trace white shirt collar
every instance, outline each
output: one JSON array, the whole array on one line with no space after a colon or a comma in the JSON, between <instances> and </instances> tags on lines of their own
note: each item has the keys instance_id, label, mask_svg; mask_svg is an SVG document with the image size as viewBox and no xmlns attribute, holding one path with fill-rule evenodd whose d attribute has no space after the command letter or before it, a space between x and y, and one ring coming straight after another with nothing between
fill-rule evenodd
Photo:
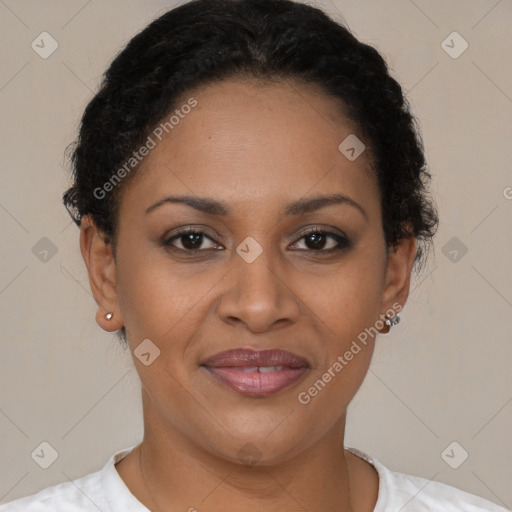
<instances>
[{"instance_id":1,"label":"white shirt collar","mask_svg":"<svg viewBox=\"0 0 512 512\"><path fill-rule=\"evenodd\" d=\"M106 501L112 512L150 512L131 492L124 482L116 469L115 464L128 455L139 443L120 450L112 455L101 471L101 483ZM391 475L388 469L372 457L358 449L350 447L345 447L346 449L365 460L374 466L379 475L379 488L377 501L373 512L385 512L388 503L393 502L393 497L390 493L394 492L391 480Z\"/></svg>"},{"instance_id":2,"label":"white shirt collar","mask_svg":"<svg viewBox=\"0 0 512 512\"><path fill-rule=\"evenodd\" d=\"M115 464L128 455L140 442L127 448L121 450L113 454L101 471L101 484L106 501L112 512L150 512L130 491L116 469Z\"/></svg>"}]
</instances>

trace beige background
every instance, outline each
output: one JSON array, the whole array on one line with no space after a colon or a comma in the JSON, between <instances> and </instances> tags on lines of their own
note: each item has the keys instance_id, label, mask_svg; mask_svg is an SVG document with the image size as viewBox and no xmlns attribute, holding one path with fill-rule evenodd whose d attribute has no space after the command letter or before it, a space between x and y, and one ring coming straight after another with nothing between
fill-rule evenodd
<instances>
[{"instance_id":1,"label":"beige background","mask_svg":"<svg viewBox=\"0 0 512 512\"><path fill-rule=\"evenodd\" d=\"M508 0L411 1L326 0L316 3L337 17L342 15L356 36L378 48L407 92L421 126L441 219L435 250L421 276L413 279L413 290L402 315L403 322L379 339L369 375L350 407L346 444L368 452L393 469L450 484L512 508L512 421L511 331L512 295L510 222L512 218L511 128L512 110L512 2ZM0 282L1 337L0 388L0 503L100 469L114 451L138 442L143 434L138 379L129 354L123 353L114 336L101 330L93 320L96 310L78 244L78 232L61 203L61 194L68 184L62 152L75 137L80 115L98 85L100 76L117 51L152 19L174 5L171 1L0 0L0 93L1 129L0 220L2 244ZM44 440L58 451L58 459L45 471L32 460L31 453ZM49 31L60 47L44 60L30 46L42 31ZM470 44L456 60L446 53L440 43L455 30ZM455 440L470 456L458 469L452 469L440 455ZM58 252L44 264L31 250L43 236L53 241ZM452 236L468 249L456 263L448 258Z\"/></svg>"}]
</instances>

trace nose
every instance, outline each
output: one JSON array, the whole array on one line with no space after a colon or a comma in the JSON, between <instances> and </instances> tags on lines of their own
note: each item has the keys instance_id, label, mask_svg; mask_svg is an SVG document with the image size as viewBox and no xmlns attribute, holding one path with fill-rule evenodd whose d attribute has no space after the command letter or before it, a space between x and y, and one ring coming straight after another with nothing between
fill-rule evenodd
<instances>
[{"instance_id":1,"label":"nose","mask_svg":"<svg viewBox=\"0 0 512 512\"><path fill-rule=\"evenodd\" d=\"M218 303L217 313L222 320L233 325L241 324L254 333L267 331L297 322L301 311L299 298L293 291L293 281L296 274L291 266L286 267L282 261L278 261L278 255L272 255L270 250L264 249L257 259L249 264L235 253L232 262L233 267L226 277L222 293Z\"/></svg>"}]
</instances>

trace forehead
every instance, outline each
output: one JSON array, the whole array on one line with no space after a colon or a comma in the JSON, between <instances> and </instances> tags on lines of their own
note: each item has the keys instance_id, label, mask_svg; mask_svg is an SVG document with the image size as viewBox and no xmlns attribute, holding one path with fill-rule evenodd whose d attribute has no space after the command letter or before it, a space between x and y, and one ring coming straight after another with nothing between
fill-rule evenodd
<instances>
[{"instance_id":1,"label":"forehead","mask_svg":"<svg viewBox=\"0 0 512 512\"><path fill-rule=\"evenodd\" d=\"M350 195L356 200L370 202L378 199L377 185L371 170L369 148L352 162L339 150L339 145L349 136L362 137L355 126L344 114L344 105L315 86L287 80L274 83L236 80L230 79L191 91L183 96L175 107L179 112L159 137L151 133L155 146L144 159L132 186L127 189L127 195L136 195L143 201L151 201L166 192L175 192L222 197L227 203L254 202L280 197L295 198L309 194L338 192ZM198 103L192 108L180 110L180 106L190 103L191 98ZM170 114L162 120L168 121Z\"/></svg>"}]
</instances>

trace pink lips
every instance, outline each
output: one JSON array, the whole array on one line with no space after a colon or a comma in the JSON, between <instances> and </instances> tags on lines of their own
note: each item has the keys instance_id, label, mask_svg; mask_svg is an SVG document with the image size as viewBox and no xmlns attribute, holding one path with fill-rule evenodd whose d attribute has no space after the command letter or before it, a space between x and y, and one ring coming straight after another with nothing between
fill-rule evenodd
<instances>
[{"instance_id":1,"label":"pink lips","mask_svg":"<svg viewBox=\"0 0 512 512\"><path fill-rule=\"evenodd\" d=\"M202 365L212 375L228 387L248 396L265 396L275 393L296 382L307 372L309 365L305 359L293 353L276 349L257 351L246 349L234 349L216 354L205 361Z\"/></svg>"}]
</instances>

